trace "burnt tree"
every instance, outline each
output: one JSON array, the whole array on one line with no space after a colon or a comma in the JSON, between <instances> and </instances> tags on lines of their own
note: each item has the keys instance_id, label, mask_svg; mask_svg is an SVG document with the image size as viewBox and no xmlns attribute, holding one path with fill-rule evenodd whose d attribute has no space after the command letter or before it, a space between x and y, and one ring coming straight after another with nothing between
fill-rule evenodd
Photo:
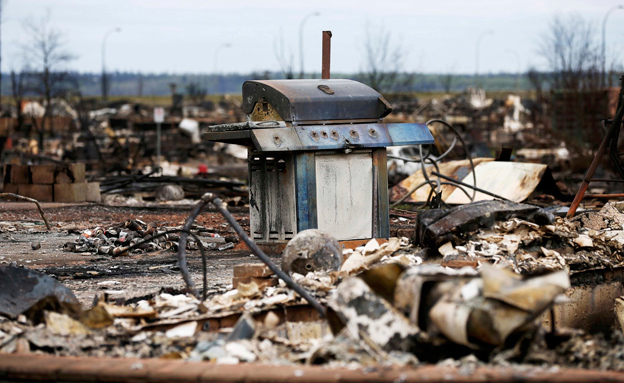
<instances>
[{"instance_id":1,"label":"burnt tree","mask_svg":"<svg viewBox=\"0 0 624 383\"><path fill-rule=\"evenodd\" d=\"M52 102L54 98L63 96L71 86L71 77L66 67L68 63L75 59L75 56L65 49L64 37L61 31L51 25L51 16L49 12L39 20L29 19L24 21L23 25L25 33L28 37L28 42L22 46L24 57L29 66L29 71L32 78L28 91L37 95L44 107L44 111L41 126L37 126L35 118L33 124L39 132L39 146L42 151L44 133L47 127L53 135L54 129L52 122Z\"/></svg>"},{"instance_id":2,"label":"burnt tree","mask_svg":"<svg viewBox=\"0 0 624 383\"><path fill-rule=\"evenodd\" d=\"M394 44L391 32L386 30L383 26L375 26L371 24L367 24L364 45L364 67L358 76L360 80L379 92L391 92L404 90L408 89L414 81L414 75L406 72L403 69L405 58L404 50L400 44Z\"/></svg>"}]
</instances>

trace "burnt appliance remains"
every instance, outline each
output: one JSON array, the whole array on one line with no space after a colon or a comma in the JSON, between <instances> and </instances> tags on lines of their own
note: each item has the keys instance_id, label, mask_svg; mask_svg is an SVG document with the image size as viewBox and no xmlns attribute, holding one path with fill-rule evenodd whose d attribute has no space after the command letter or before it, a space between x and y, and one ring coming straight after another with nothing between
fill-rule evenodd
<instances>
[{"instance_id":1,"label":"burnt appliance remains","mask_svg":"<svg viewBox=\"0 0 624 383\"><path fill-rule=\"evenodd\" d=\"M386 146L431 144L434 140L426 125L413 123L384 123L382 119L392 111L390 104L375 90L359 82L340 79L307 80L282 80L248 81L243 84L243 108L248 120L243 123L212 126L206 136L207 140L245 145L249 148L250 221L252 238L259 243L276 243L289 241L297 232L308 229L318 229L330 233L340 241L376 238L387 238L389 234L388 188Z\"/></svg>"}]
</instances>

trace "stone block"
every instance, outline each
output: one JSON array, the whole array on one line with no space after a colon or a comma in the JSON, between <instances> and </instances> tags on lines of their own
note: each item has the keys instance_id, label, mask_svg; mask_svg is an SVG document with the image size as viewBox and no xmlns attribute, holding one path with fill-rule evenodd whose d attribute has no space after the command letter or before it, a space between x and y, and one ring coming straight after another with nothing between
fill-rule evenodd
<instances>
[{"instance_id":1,"label":"stone block","mask_svg":"<svg viewBox=\"0 0 624 383\"><path fill-rule=\"evenodd\" d=\"M73 183L69 184L54 184L54 202L85 202L86 198L87 188L86 183Z\"/></svg>"},{"instance_id":2,"label":"stone block","mask_svg":"<svg viewBox=\"0 0 624 383\"><path fill-rule=\"evenodd\" d=\"M55 165L30 165L29 168L30 176L30 180L32 184L54 184L55 174Z\"/></svg>"},{"instance_id":3,"label":"stone block","mask_svg":"<svg viewBox=\"0 0 624 383\"><path fill-rule=\"evenodd\" d=\"M89 202L101 202L100 185L98 182L88 182L90 183L86 183L86 201Z\"/></svg>"},{"instance_id":4,"label":"stone block","mask_svg":"<svg viewBox=\"0 0 624 383\"><path fill-rule=\"evenodd\" d=\"M14 164L9 167L11 168L10 173L10 182L14 184L29 184L29 178L28 165L16 165Z\"/></svg>"},{"instance_id":5,"label":"stone block","mask_svg":"<svg viewBox=\"0 0 624 383\"><path fill-rule=\"evenodd\" d=\"M85 177L85 164L81 163L74 163L69 165L57 166L56 173L55 182L53 183L60 184L84 183L86 178Z\"/></svg>"},{"instance_id":6,"label":"stone block","mask_svg":"<svg viewBox=\"0 0 624 383\"><path fill-rule=\"evenodd\" d=\"M32 198L40 202L54 202L54 192L53 185L31 184L18 184L18 194L22 196Z\"/></svg>"}]
</instances>

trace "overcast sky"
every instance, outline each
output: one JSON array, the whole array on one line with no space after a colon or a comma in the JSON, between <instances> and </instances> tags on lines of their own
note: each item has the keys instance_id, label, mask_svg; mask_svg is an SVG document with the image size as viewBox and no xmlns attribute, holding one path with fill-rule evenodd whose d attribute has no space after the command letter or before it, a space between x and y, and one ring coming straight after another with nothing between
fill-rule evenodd
<instances>
[{"instance_id":1,"label":"overcast sky","mask_svg":"<svg viewBox=\"0 0 624 383\"><path fill-rule=\"evenodd\" d=\"M121 32L111 34L106 45L106 60L108 70L155 72L213 72L217 65L219 72L280 71L273 49L281 33L286 54L293 57L295 68L299 72L299 28L304 17L317 11L321 15L308 18L304 28L305 70L321 72L321 31L332 30L332 71L355 72L361 69L364 60L363 47L367 27L374 31L381 27L391 32L393 42L401 45L406 54L404 70L435 73L446 72L452 69L457 73L475 73L475 44L479 35L490 30L494 33L484 36L481 43L480 73L525 70L531 65L544 66L536 51L540 38L554 15L575 12L594 22L599 40L603 17L608 9L623 2L600 0L426 0L318 0L314 1L282 0L9 0L4 10L2 30L2 71L20 66L20 45L26 41L22 21L30 17L38 20L50 9L52 24L64 33L67 48L79 57L70 65L75 70L97 72L101 70L101 53L103 37L110 28L121 27ZM624 42L624 10L617 10L610 16L607 28L607 45L610 51L618 51ZM224 44L232 44L220 50L215 64L215 52Z\"/></svg>"}]
</instances>

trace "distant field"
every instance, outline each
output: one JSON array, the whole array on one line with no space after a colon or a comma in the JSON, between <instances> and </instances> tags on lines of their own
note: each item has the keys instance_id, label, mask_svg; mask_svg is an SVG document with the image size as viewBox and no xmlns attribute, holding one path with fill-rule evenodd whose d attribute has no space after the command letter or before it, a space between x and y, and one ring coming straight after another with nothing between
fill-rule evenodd
<instances>
[{"instance_id":1,"label":"distant field","mask_svg":"<svg viewBox=\"0 0 624 383\"><path fill-rule=\"evenodd\" d=\"M422 101L429 101L433 99L440 99L446 96L457 96L463 92L452 92L448 93L442 92L411 92L413 93L409 93L391 94L386 97L392 99L402 97L415 97ZM486 91L486 96L489 98L501 98L505 97L511 93L520 95L522 99L523 98L535 99L535 92L526 90L514 92L512 91L502 91L499 90L495 91Z\"/></svg>"},{"instance_id":2,"label":"distant field","mask_svg":"<svg viewBox=\"0 0 624 383\"><path fill-rule=\"evenodd\" d=\"M152 106L166 106L171 104L171 96L113 96L108 99L113 102L116 101L121 101L136 102L147 105ZM243 97L239 94L233 94L229 95L207 95L205 98L206 101L219 102L223 97L232 98L241 101Z\"/></svg>"},{"instance_id":3,"label":"distant field","mask_svg":"<svg viewBox=\"0 0 624 383\"><path fill-rule=\"evenodd\" d=\"M114 101L127 100L131 102L138 102L146 105L155 106L166 106L171 104L171 97L167 96L114 96L109 98L109 100ZM444 92L413 92L411 93L391 94L387 97L391 99L398 97L414 97L422 101L429 101L433 99L440 99L447 95L456 96L462 92L452 92L448 94ZM486 94L488 98L499 98L506 97L512 91L488 91ZM517 94L524 98L535 98L534 92L530 91L521 91L512 93ZM219 95L208 95L205 100L214 102L218 102L225 96ZM228 94L226 97L240 101L242 101L242 94Z\"/></svg>"},{"instance_id":4,"label":"distant field","mask_svg":"<svg viewBox=\"0 0 624 383\"><path fill-rule=\"evenodd\" d=\"M219 75L209 74L196 74L192 73L172 74L162 73L158 74L123 72L110 72L111 87L109 92L109 96L125 96L138 94L168 97L171 91L170 85L175 83L178 93L187 94L190 85L200 88L208 94L235 94L240 92L243 82L252 79L283 79L283 75L278 72L272 72L237 74L236 73ZM523 74L503 73L496 74L482 74L479 79L480 86L487 90L497 91L519 89L526 90L532 87ZM405 83L399 80L400 86L394 90L410 92L441 92L445 89L442 85L442 79L448 76L443 74L410 74L412 81ZM82 93L87 96L101 96L101 73L73 73ZM475 85L474 74L457 74L452 77L452 84L451 91L458 92ZM10 77L7 72L2 75L2 95L7 96L11 93ZM332 78L347 78L359 81L365 81L359 73L333 73ZM319 73L308 73L305 78L320 78Z\"/></svg>"},{"instance_id":5,"label":"distant field","mask_svg":"<svg viewBox=\"0 0 624 383\"><path fill-rule=\"evenodd\" d=\"M171 105L171 96L109 96L109 101L114 102L125 101L129 103L139 103L151 106L167 106ZM409 93L390 94L386 97L390 99L401 98L416 98L421 101L429 101L433 99L440 99L447 95L456 96L462 92L453 92L449 93L441 92L411 92ZM205 98L206 101L218 102L224 97L235 100L242 101L242 95L238 92L225 95L207 95ZM490 91L486 92L487 97L492 98L499 98L506 97L512 91L500 91ZM526 91L512 92L518 94L523 98L536 98L533 91ZM1 99L2 104L13 104L13 99L4 95ZM100 99L100 97L89 97L91 98Z\"/></svg>"}]
</instances>

